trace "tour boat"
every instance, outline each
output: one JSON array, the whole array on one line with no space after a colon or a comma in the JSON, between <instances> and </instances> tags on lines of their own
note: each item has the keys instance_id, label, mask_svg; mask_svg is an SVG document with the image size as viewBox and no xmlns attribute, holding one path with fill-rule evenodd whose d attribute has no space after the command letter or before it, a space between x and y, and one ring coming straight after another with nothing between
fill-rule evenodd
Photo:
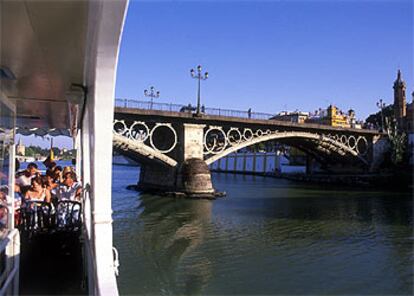
<instances>
[{"instance_id":1,"label":"tour boat","mask_svg":"<svg viewBox=\"0 0 414 296\"><path fill-rule=\"evenodd\" d=\"M16 134L26 135L51 136L64 135L72 137L77 153L76 171L83 183L81 236L77 242L81 247L79 264L84 272L84 287L87 294L100 295L118 295L116 278L118 265L117 252L113 245L111 203L112 145L112 129L116 72L120 42L129 0L108 1L104 0L85 1L71 0L61 1L47 0L43 1L0 1L1 26L0 59L0 173L1 193L5 204L2 208L6 223L0 243L0 295L13 295L32 292L25 282L18 282L23 276L22 269L34 271L44 265L36 257L47 258L50 254L43 249L20 262L25 255L26 243L14 222L15 138ZM45 275L39 285L65 286L65 282L53 283ZM65 272L68 262L53 262L61 266L50 274ZM67 247L65 242L50 252ZM54 243L47 237L50 250ZM24 291L18 289L26 285Z\"/></svg>"}]
</instances>

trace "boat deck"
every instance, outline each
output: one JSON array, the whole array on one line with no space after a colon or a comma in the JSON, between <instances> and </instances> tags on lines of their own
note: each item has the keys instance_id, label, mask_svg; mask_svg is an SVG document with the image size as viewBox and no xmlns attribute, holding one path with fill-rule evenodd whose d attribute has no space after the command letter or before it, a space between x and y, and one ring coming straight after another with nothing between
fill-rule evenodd
<instances>
[{"instance_id":1,"label":"boat deck","mask_svg":"<svg viewBox=\"0 0 414 296\"><path fill-rule=\"evenodd\" d=\"M64 294L77 295L87 295L87 283L84 270L84 262L82 254L82 245L77 232L73 233L69 233L37 234L31 238L22 236L21 253L20 282L20 295L60 295Z\"/></svg>"}]
</instances>

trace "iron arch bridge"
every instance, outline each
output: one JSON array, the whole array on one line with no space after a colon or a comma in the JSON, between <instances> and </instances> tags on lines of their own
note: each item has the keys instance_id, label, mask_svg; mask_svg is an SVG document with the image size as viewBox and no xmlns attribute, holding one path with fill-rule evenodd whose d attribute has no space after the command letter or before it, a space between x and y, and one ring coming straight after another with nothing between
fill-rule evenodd
<instances>
[{"instance_id":1,"label":"iron arch bridge","mask_svg":"<svg viewBox=\"0 0 414 296\"><path fill-rule=\"evenodd\" d=\"M313 159L320 163L322 167L331 170L334 166L356 168L360 170L372 170L376 161L386 149L379 149L386 138L384 134L371 130L340 128L323 125L285 122L263 119L244 118L233 116L212 115L204 114L200 116L186 110L175 111L150 110L125 107L115 107L115 118L113 124L113 146L116 151L141 163L138 187L145 189L150 189L185 192L189 194L213 194L214 190L211 179L209 165L231 153L256 144L276 142L280 144L300 149Z\"/></svg>"},{"instance_id":2,"label":"iron arch bridge","mask_svg":"<svg viewBox=\"0 0 414 296\"><path fill-rule=\"evenodd\" d=\"M376 135L371 132L365 133L358 130L340 129L320 126L316 129L312 126L293 124L278 125L273 122L267 126L262 124L258 125L250 121L242 127L243 123L235 124L224 121L219 125L215 121L213 125L201 120L201 124L192 123L197 119L193 119L188 122L175 119L170 121L148 120L148 117L141 120L117 119L113 122L114 143L114 149L128 156L145 163L154 161L171 167L175 167L186 158L185 154L187 149L198 150L196 157L201 158L209 165L223 157L239 150L259 143L275 141L300 149L322 163L353 163L368 166L372 160L373 145ZM192 130L189 136L186 130L190 124ZM197 140L193 137L197 133Z\"/></svg>"}]
</instances>

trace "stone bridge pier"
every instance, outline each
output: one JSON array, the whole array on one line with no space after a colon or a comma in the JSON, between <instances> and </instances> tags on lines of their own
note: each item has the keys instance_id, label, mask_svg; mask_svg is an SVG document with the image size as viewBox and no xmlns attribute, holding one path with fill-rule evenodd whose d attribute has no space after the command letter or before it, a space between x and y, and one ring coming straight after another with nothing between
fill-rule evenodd
<instances>
[{"instance_id":1,"label":"stone bridge pier","mask_svg":"<svg viewBox=\"0 0 414 296\"><path fill-rule=\"evenodd\" d=\"M146 146L144 141L140 141L133 143L131 140L117 134L114 135L114 147L122 153L140 162L141 166L140 174L138 184L139 189L144 190L170 192L179 192L191 197L212 197L215 193L212 183L210 170L204 159L204 150L203 141L205 124L197 124L185 123L177 126L168 125L170 132L166 129L158 133L153 129L148 136L155 137L150 140L150 147ZM168 136L174 138L172 145L160 149L156 147L156 137L158 137L158 142L164 142ZM131 150L135 150L136 154L129 152Z\"/></svg>"}]
</instances>

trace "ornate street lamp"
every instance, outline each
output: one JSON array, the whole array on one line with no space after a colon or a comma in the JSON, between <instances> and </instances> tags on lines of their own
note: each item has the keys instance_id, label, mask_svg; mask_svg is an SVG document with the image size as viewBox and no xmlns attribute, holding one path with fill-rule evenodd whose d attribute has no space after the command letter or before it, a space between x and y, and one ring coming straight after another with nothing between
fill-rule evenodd
<instances>
[{"instance_id":1,"label":"ornate street lamp","mask_svg":"<svg viewBox=\"0 0 414 296\"><path fill-rule=\"evenodd\" d=\"M144 95L147 97L149 97L151 98L150 109L154 108L153 107L153 99L155 98L159 98L160 94L160 91L156 91L154 87L155 86L151 86L149 92L146 88L144 91Z\"/></svg>"},{"instance_id":2,"label":"ornate street lamp","mask_svg":"<svg viewBox=\"0 0 414 296\"><path fill-rule=\"evenodd\" d=\"M208 78L208 72L205 72L204 76L203 74L202 76L201 69L201 65L198 65L197 70L197 74L196 74L194 69L191 69L190 74L191 72L191 77L198 80L198 91L197 102L197 106L196 115L199 116L201 115L200 108L200 94L201 80L207 80Z\"/></svg>"},{"instance_id":3,"label":"ornate street lamp","mask_svg":"<svg viewBox=\"0 0 414 296\"><path fill-rule=\"evenodd\" d=\"M385 104L381 98L376 104L379 109L380 107L381 113L381 132L385 131L384 130L384 128L383 124L384 126L383 110L385 106Z\"/></svg>"}]
</instances>

